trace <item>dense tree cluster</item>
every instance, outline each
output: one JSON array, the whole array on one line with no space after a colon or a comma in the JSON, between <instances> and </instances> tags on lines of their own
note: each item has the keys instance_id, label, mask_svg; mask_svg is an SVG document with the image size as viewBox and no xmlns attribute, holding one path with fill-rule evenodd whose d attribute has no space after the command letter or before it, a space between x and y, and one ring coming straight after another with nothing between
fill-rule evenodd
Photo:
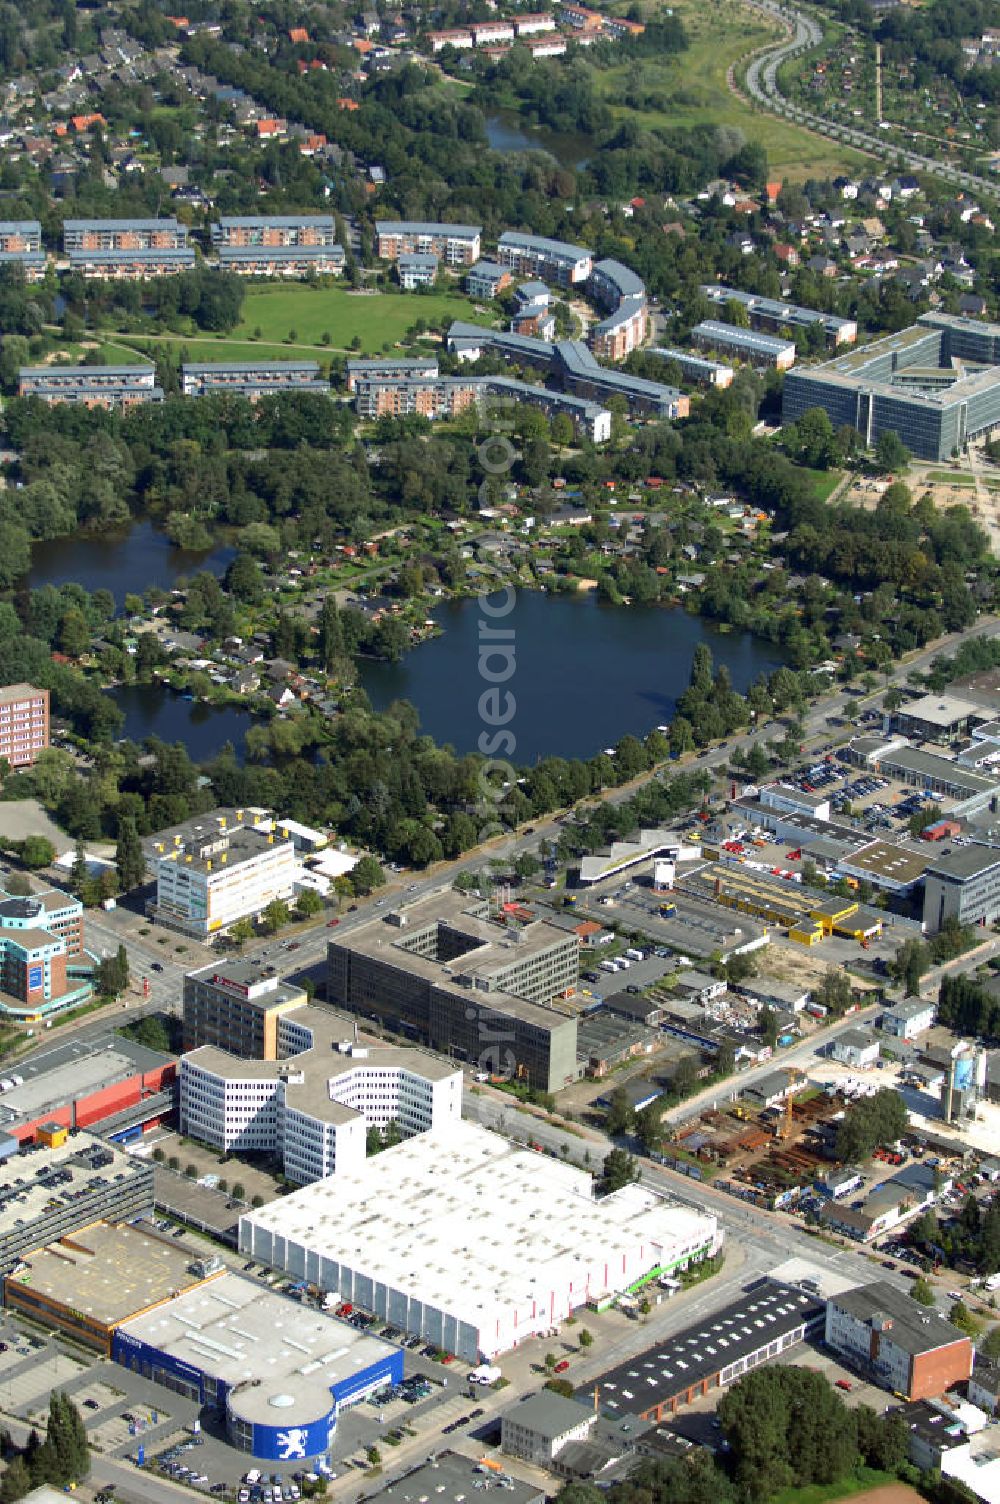
<instances>
[{"instance_id":1,"label":"dense tree cluster","mask_svg":"<svg viewBox=\"0 0 1000 1504\"><path fill-rule=\"evenodd\" d=\"M758 1504L782 1489L845 1482L863 1466L897 1474L906 1468L907 1428L899 1412L881 1416L865 1405L848 1408L823 1374L802 1367L770 1365L741 1378L720 1400L718 1414L729 1450L724 1459L716 1459L706 1449L694 1448L689 1459L638 1461L625 1481L602 1489L591 1483L568 1483L557 1496L557 1504L703 1504Z\"/></svg>"},{"instance_id":2,"label":"dense tree cluster","mask_svg":"<svg viewBox=\"0 0 1000 1504\"><path fill-rule=\"evenodd\" d=\"M56 1390L50 1394L46 1433L43 1440L33 1428L23 1448L14 1448L7 1435L4 1451L6 1466L0 1480L0 1504L13 1504L34 1489L46 1485L68 1489L74 1487L86 1477L90 1468L89 1450L84 1423L77 1407L63 1391Z\"/></svg>"},{"instance_id":3,"label":"dense tree cluster","mask_svg":"<svg viewBox=\"0 0 1000 1504\"><path fill-rule=\"evenodd\" d=\"M876 1147L894 1142L907 1130L908 1120L906 1105L897 1092L882 1088L870 1098L863 1098L848 1105L837 1133L836 1150L838 1159L845 1163L855 1163L867 1159Z\"/></svg>"},{"instance_id":4,"label":"dense tree cluster","mask_svg":"<svg viewBox=\"0 0 1000 1504\"><path fill-rule=\"evenodd\" d=\"M937 1019L939 1023L954 1030L959 1035L991 1042L1000 1038L1000 999L973 977L962 975L942 977L938 996Z\"/></svg>"},{"instance_id":5,"label":"dense tree cluster","mask_svg":"<svg viewBox=\"0 0 1000 1504\"><path fill-rule=\"evenodd\" d=\"M1000 1270L1000 1204L995 1200L985 1207L981 1207L974 1196L968 1195L956 1217L942 1222L933 1209L922 1214L910 1227L910 1242L932 1259L940 1259L951 1267L961 1262L971 1265L981 1274L990 1275Z\"/></svg>"}]
</instances>

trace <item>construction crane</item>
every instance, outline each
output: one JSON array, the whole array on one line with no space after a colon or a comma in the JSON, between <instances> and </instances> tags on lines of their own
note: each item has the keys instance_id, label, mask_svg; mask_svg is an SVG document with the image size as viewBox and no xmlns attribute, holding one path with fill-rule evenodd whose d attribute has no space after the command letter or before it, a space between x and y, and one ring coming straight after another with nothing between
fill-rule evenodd
<instances>
[{"instance_id":1,"label":"construction crane","mask_svg":"<svg viewBox=\"0 0 1000 1504\"><path fill-rule=\"evenodd\" d=\"M791 1137L793 1130L793 1106L795 1082L806 1078L806 1073L796 1066L784 1066L784 1072L788 1079L788 1087L785 1102L785 1109L783 1121L783 1137L786 1141Z\"/></svg>"}]
</instances>

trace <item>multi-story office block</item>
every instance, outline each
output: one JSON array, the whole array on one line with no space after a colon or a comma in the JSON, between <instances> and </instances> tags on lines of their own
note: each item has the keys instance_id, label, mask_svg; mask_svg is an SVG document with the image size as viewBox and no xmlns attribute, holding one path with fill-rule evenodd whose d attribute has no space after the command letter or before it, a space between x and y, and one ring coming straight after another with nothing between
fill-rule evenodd
<instances>
[{"instance_id":1,"label":"multi-story office block","mask_svg":"<svg viewBox=\"0 0 1000 1504\"><path fill-rule=\"evenodd\" d=\"M286 1176L300 1184L363 1168L368 1128L396 1129L404 1139L461 1117L462 1075L453 1064L416 1049L369 1048L344 1039L336 1016L316 1008L303 1007L282 1016L278 1023L280 1059L242 1059L210 1045L196 1049L181 1058L180 1115L182 1131L222 1151L261 1152L281 1158Z\"/></svg>"},{"instance_id":2,"label":"multi-story office block","mask_svg":"<svg viewBox=\"0 0 1000 1504\"><path fill-rule=\"evenodd\" d=\"M908 1399L920 1399L941 1394L957 1383L968 1379L972 1371L973 1353L970 1338L949 1323L944 1313L918 1307L908 1295L883 1280L836 1295L827 1301L825 1339L827 1347L844 1354L883 1387Z\"/></svg>"},{"instance_id":3,"label":"multi-story office block","mask_svg":"<svg viewBox=\"0 0 1000 1504\"><path fill-rule=\"evenodd\" d=\"M13 769L29 766L36 760L38 753L49 746L49 691L22 682L0 688L0 757Z\"/></svg>"},{"instance_id":4,"label":"multi-story office block","mask_svg":"<svg viewBox=\"0 0 1000 1504\"><path fill-rule=\"evenodd\" d=\"M82 903L72 895L52 888L29 896L12 896L0 889L0 1015L24 1021L43 1018L90 996L92 989L90 961L84 958Z\"/></svg>"},{"instance_id":5,"label":"multi-story office block","mask_svg":"<svg viewBox=\"0 0 1000 1504\"><path fill-rule=\"evenodd\" d=\"M946 854L929 862L925 878L923 922L928 933L937 933L947 919L956 919L961 925L992 924L1000 915L1000 848L977 844L952 847Z\"/></svg>"},{"instance_id":6,"label":"multi-story office block","mask_svg":"<svg viewBox=\"0 0 1000 1504\"><path fill-rule=\"evenodd\" d=\"M229 809L198 816L145 842L146 854L156 879L156 896L148 911L158 922L201 939L212 940L241 918L256 918L275 900L289 900L295 891L296 871L293 842L255 828L253 812Z\"/></svg>"},{"instance_id":7,"label":"multi-story office block","mask_svg":"<svg viewBox=\"0 0 1000 1504\"><path fill-rule=\"evenodd\" d=\"M544 1090L556 1090L579 1076L576 1055L577 1021L549 1004L575 985L578 973L578 940L539 920L523 925L489 918L489 904L452 893L431 895L330 941L328 952L328 1000L492 1074L525 1079Z\"/></svg>"},{"instance_id":8,"label":"multi-story office block","mask_svg":"<svg viewBox=\"0 0 1000 1504\"><path fill-rule=\"evenodd\" d=\"M280 979L275 972L251 961L225 960L185 975L183 996L183 1041L185 1051L210 1045L243 1059L277 1060L279 1053L278 1022L285 1014L303 1007L307 999L302 989Z\"/></svg>"},{"instance_id":9,"label":"multi-story office block","mask_svg":"<svg viewBox=\"0 0 1000 1504\"><path fill-rule=\"evenodd\" d=\"M396 262L404 254L429 254L437 257L448 265L473 265L480 257L481 227L437 222L381 221L376 221L377 253L380 258Z\"/></svg>"},{"instance_id":10,"label":"multi-story office block","mask_svg":"<svg viewBox=\"0 0 1000 1504\"><path fill-rule=\"evenodd\" d=\"M793 422L814 407L825 410L835 427L848 426L858 429L867 445L874 446L883 432L895 432L915 457L940 461L962 450L970 440L1000 425L1000 325L927 312L913 326L822 365L796 371L787 378L783 391L783 422Z\"/></svg>"}]
</instances>

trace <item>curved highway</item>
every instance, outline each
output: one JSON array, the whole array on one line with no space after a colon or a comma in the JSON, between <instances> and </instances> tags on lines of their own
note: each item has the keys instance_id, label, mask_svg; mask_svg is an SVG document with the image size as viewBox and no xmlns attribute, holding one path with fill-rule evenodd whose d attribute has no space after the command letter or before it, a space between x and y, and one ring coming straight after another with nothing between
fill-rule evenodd
<instances>
[{"instance_id":1,"label":"curved highway","mask_svg":"<svg viewBox=\"0 0 1000 1504\"><path fill-rule=\"evenodd\" d=\"M790 34L779 44L758 54L749 64L745 77L746 91L752 101L763 108L830 138L876 156L890 158L914 172L929 172L958 188L993 197L1000 196L1000 184L952 165L926 157L854 126L835 124L785 99L778 89L777 72L786 60L821 43L823 36L821 25L804 13L768 0L744 0L749 7L776 21Z\"/></svg>"}]
</instances>

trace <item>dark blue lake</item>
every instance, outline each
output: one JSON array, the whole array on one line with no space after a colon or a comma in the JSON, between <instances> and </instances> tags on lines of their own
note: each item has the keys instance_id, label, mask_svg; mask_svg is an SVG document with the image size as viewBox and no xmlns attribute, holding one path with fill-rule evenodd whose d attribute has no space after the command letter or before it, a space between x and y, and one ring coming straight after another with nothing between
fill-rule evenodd
<instances>
[{"instance_id":1,"label":"dark blue lake","mask_svg":"<svg viewBox=\"0 0 1000 1504\"><path fill-rule=\"evenodd\" d=\"M513 631L514 669L510 679L495 687L513 694L516 709L507 727L517 740L513 761L529 764L546 755L586 758L628 733L640 736L673 718L677 698L687 686L696 644L708 642L717 663L726 664L738 692L782 664L779 650L748 634L725 634L680 608L618 607L600 604L593 594L565 596L520 591L509 614L490 619L477 599L450 602L433 613L444 632L408 653L400 663L363 663L360 678L375 708L382 710L394 699L407 699L418 708L422 731L462 753L476 750L480 732L491 732L480 711L480 695L492 687L480 672L480 624ZM499 659L486 670L497 673L505 671Z\"/></svg>"}]
</instances>

